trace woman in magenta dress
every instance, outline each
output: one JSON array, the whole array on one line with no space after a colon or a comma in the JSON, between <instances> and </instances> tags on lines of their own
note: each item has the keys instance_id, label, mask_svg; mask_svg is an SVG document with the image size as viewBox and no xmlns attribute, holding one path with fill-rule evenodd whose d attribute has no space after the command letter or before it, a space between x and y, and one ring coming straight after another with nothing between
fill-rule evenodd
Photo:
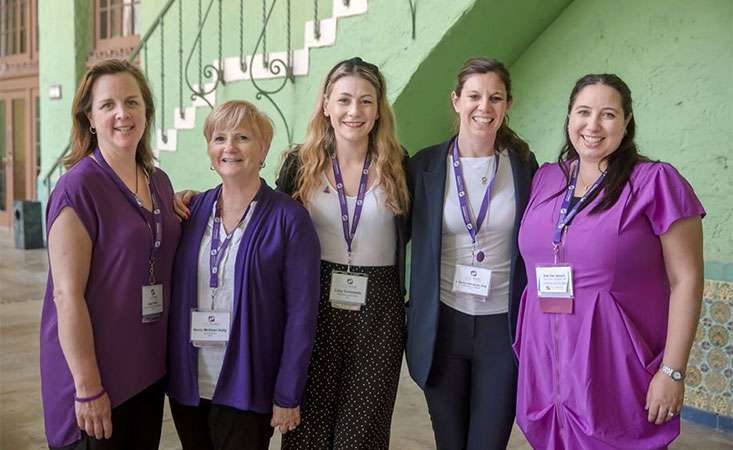
<instances>
[{"instance_id":1,"label":"woman in magenta dress","mask_svg":"<svg viewBox=\"0 0 733 450\"><path fill-rule=\"evenodd\" d=\"M519 244L528 272L528 284L522 299L515 350L519 358L517 421L534 449L664 449L679 433L684 390L683 376L699 315L703 273L701 217L706 213L689 184L670 164L651 161L639 154L634 141L635 127L629 87L615 75L586 75L578 81L570 96L566 126L566 142L556 164L544 164L535 176L528 206L520 229Z\"/></svg>"}]
</instances>

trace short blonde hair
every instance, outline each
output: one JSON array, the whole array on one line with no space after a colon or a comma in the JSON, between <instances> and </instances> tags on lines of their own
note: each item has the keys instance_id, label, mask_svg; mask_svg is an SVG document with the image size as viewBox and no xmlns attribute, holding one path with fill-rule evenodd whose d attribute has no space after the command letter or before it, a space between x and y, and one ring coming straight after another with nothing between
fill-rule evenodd
<instances>
[{"instance_id":1,"label":"short blonde hair","mask_svg":"<svg viewBox=\"0 0 733 450\"><path fill-rule=\"evenodd\" d=\"M232 130L243 126L251 128L263 145L263 149L269 149L273 136L273 122L266 114L258 110L252 103L242 100L232 100L224 103L216 107L207 117L204 124L203 132L207 142L209 142L215 130Z\"/></svg>"}]
</instances>

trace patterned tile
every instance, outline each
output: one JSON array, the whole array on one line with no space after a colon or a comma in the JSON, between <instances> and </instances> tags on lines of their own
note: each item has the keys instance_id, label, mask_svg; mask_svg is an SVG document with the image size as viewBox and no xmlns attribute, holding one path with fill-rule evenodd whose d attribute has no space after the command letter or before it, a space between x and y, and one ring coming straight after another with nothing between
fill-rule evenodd
<instances>
[{"instance_id":1,"label":"patterned tile","mask_svg":"<svg viewBox=\"0 0 733 450\"><path fill-rule=\"evenodd\" d=\"M686 405L723 416L733 417L733 283L729 282L706 280L701 315L690 355L686 379Z\"/></svg>"}]
</instances>

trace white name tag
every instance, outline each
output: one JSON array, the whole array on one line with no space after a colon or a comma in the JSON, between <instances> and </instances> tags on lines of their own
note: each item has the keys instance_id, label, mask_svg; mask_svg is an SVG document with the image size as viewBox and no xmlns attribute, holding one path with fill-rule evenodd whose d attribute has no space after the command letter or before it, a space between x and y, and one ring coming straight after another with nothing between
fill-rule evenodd
<instances>
[{"instance_id":1,"label":"white name tag","mask_svg":"<svg viewBox=\"0 0 733 450\"><path fill-rule=\"evenodd\" d=\"M163 311L163 288L162 284L157 284L153 285L147 285L143 286L141 291L142 305L142 322L144 323L153 322L159 320Z\"/></svg>"},{"instance_id":2,"label":"white name tag","mask_svg":"<svg viewBox=\"0 0 733 450\"><path fill-rule=\"evenodd\" d=\"M483 302L488 295L490 286L491 275L492 271L489 269L475 266L463 265L457 264L454 274L453 292L457 292L469 294L482 297Z\"/></svg>"},{"instance_id":3,"label":"white name tag","mask_svg":"<svg viewBox=\"0 0 733 450\"><path fill-rule=\"evenodd\" d=\"M231 313L223 311L204 311L192 310L191 321L190 339L194 346L221 345L228 343L230 332L230 321Z\"/></svg>"},{"instance_id":4,"label":"white name tag","mask_svg":"<svg viewBox=\"0 0 733 450\"><path fill-rule=\"evenodd\" d=\"M562 264L560 265L538 265L536 268L536 275L537 293L539 297L562 298L573 298L572 268L570 265Z\"/></svg>"},{"instance_id":5,"label":"white name tag","mask_svg":"<svg viewBox=\"0 0 733 450\"><path fill-rule=\"evenodd\" d=\"M348 272L333 271L332 274L329 298L332 306L342 305L348 307L344 309L357 309L366 303L366 298L368 279L367 275Z\"/></svg>"}]
</instances>

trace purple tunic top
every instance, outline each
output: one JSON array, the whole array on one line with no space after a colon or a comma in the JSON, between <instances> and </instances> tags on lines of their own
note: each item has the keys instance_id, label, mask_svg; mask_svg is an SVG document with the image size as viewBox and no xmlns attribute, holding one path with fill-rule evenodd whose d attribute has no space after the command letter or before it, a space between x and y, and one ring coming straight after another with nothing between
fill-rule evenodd
<instances>
[{"instance_id":1,"label":"purple tunic top","mask_svg":"<svg viewBox=\"0 0 733 450\"><path fill-rule=\"evenodd\" d=\"M679 415L661 426L649 423L644 409L648 386L659 367L665 346L670 291L659 238L676 220L705 215L704 209L686 180L669 164L643 162L636 165L629 181L614 206L600 214L588 215L600 199L600 194L575 217L568 229L563 247L560 251L561 261L572 264L575 294L573 314L548 314L540 311L534 266L553 262L553 231L563 196L550 197L565 186L565 177L557 164L546 164L535 174L530 200L519 232L519 244L528 272L528 284L522 297L515 350L519 358L519 374L517 400L517 421L533 448L558 450L565 449L663 449L680 433Z\"/></svg>"},{"instance_id":2,"label":"purple tunic top","mask_svg":"<svg viewBox=\"0 0 733 450\"><path fill-rule=\"evenodd\" d=\"M274 191L263 182L255 198L257 204L241 239L235 263L233 319L223 364L212 401L246 411L271 413L273 403L283 407L300 406L314 340L320 289L320 246L317 235L307 212L299 203L282 193ZM183 236L176 257L174 272L174 286L169 327L168 394L179 403L192 406L199 405L198 380L198 351L190 342L191 309L197 307L198 257L201 243L213 205L222 187L217 187L194 197L190 205L191 217L183 226Z\"/></svg>"},{"instance_id":3,"label":"purple tunic top","mask_svg":"<svg viewBox=\"0 0 733 450\"><path fill-rule=\"evenodd\" d=\"M167 175L158 168L150 176L158 193L163 224L162 243L156 266L156 282L163 284L164 310L161 320L142 324L141 287L148 282L148 263L153 235L139 212L131 205L125 195L92 158L86 156L60 178L48 201L46 222L48 232L61 211L67 207L72 208L89 234L92 244L91 264L84 295L92 324L95 352L103 386L111 399L112 407L118 406L161 378L165 373L166 335L173 259L180 235L180 226L172 208L173 190ZM81 438L75 415L74 402L75 385L59 342L56 306L53 299L53 279L49 271L41 321L40 344L41 382L47 440L51 446L59 447L71 444ZM148 221L152 224L152 213L146 212Z\"/></svg>"}]
</instances>

